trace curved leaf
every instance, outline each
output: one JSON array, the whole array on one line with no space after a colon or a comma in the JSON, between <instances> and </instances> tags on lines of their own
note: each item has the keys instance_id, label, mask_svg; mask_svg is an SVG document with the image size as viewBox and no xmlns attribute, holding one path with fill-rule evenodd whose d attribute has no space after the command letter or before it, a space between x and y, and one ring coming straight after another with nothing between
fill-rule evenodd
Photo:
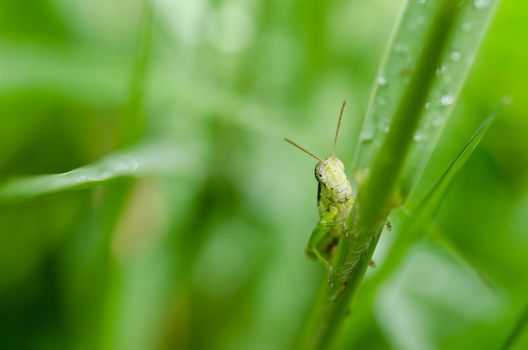
<instances>
[{"instance_id":1,"label":"curved leaf","mask_svg":"<svg viewBox=\"0 0 528 350\"><path fill-rule=\"evenodd\" d=\"M44 175L28 176L6 180L0 183L0 203L18 201L58 192L71 191L93 187L121 177L139 177L149 175L165 174L184 170L191 172L198 167L197 157L193 157L191 152L186 149L181 149L166 145L144 145L130 150L111 154L96 162L64 173Z\"/></svg>"}]
</instances>

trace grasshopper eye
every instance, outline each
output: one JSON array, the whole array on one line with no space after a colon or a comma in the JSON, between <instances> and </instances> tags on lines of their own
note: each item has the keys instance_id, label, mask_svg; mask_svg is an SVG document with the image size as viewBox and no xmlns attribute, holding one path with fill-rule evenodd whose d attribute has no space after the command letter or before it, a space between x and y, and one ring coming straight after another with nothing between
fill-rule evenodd
<instances>
[{"instance_id":1,"label":"grasshopper eye","mask_svg":"<svg viewBox=\"0 0 528 350\"><path fill-rule=\"evenodd\" d=\"M323 167L321 163L319 163L315 168L315 177L317 181L321 183L325 183L326 181L326 175L324 171Z\"/></svg>"}]
</instances>

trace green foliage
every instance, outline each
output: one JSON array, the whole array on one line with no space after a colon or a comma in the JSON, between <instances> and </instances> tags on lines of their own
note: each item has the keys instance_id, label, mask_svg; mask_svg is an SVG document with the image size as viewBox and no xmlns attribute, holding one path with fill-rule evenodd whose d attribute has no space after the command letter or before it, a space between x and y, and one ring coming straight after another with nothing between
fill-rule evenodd
<instances>
[{"instance_id":1,"label":"green foliage","mask_svg":"<svg viewBox=\"0 0 528 350\"><path fill-rule=\"evenodd\" d=\"M313 349L325 349L329 347L345 315L349 304L356 292L369 264L388 215L393 207L400 205L406 196L406 178L402 180L403 184L398 191L400 177L412 145L433 138L435 133L431 131L417 140L416 133L424 132L418 129L427 96L435 96L437 89L445 89L445 83L433 83L438 79L445 80L443 74L438 74L438 69L442 70L442 59L446 57L445 49L449 43L455 41L458 32L463 33L459 20L461 15L467 22L468 18L461 14L473 5L466 3L464 8L456 1L447 1L441 4L433 6L430 12L418 10L423 4L410 2L404 14L392 46L406 45L397 40L408 41L417 40L412 30L406 29L415 25L416 17L420 17L425 23L431 23L423 40L423 44L414 50L419 53L417 58L407 57L412 72L409 79L400 77L401 94L396 107L389 115L380 116L378 99L387 97L375 97L371 103L377 103L373 113L367 116L363 134L368 133L369 137L365 148L369 148L375 139L374 132L384 120L375 120L385 118L386 130L382 127L378 135L379 150L369 156L370 166L359 170L359 190L354 212L349 220L350 236L342 239L339 245L335 264L336 276L335 280L331 280L329 287L323 286L323 295L317 305L314 318L310 320L311 330L306 332L307 342L302 347ZM399 60L389 58L386 70L392 73L390 78L397 77L394 73L403 69ZM474 149L462 151L460 162L455 161L445 176L453 176L464 157ZM449 78L449 86L454 79L456 86L461 86L466 74L461 74ZM425 198L426 203L435 203L433 196L446 191L433 189L431 195ZM481 30L486 27L487 15L476 20L481 24ZM448 94L440 96L440 105L447 105L444 100ZM475 43L469 53L473 54L477 47ZM417 160L411 158L413 166L416 169ZM440 179L439 186L444 186L446 181ZM414 219L422 224L420 215ZM420 209L426 210L426 206L422 203ZM394 250L398 251L401 247L395 246ZM423 152L428 150L417 146ZM381 79L386 79L384 73ZM402 234L409 234L404 230Z\"/></svg>"},{"instance_id":2,"label":"green foliage","mask_svg":"<svg viewBox=\"0 0 528 350\"><path fill-rule=\"evenodd\" d=\"M493 349L512 345L522 349L526 339L526 232L528 205L527 105L522 97L528 77L525 18L525 2L471 1L332 1L309 7L305 1L212 1L202 0L105 2L101 0L40 0L29 3L0 3L0 349L291 349L296 341L321 348L332 342L340 349ZM324 268L306 258L303 250L317 220L312 160L287 151L281 137L294 136L318 156L329 154L339 102L348 100L336 153L357 182L350 237L340 242L335 258L339 278L329 287ZM496 115L481 121L505 94L516 100L495 123ZM388 214L394 232L381 234ZM488 36L483 37L496 9L498 13ZM378 268L366 271L372 255ZM477 125L482 126L459 151Z\"/></svg>"}]
</instances>

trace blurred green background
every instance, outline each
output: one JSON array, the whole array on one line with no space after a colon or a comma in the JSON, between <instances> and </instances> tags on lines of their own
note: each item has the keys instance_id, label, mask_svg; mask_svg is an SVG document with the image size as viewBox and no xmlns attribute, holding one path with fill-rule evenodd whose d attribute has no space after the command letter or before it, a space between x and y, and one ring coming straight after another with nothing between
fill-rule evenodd
<instances>
[{"instance_id":1,"label":"blurred green background","mask_svg":"<svg viewBox=\"0 0 528 350\"><path fill-rule=\"evenodd\" d=\"M91 163L128 146L150 144L145 156L170 164L161 171L138 179L120 179L92 188L0 205L0 349L290 349L324 277L322 267L304 257L304 246L317 219L314 161L284 143L281 137L289 136L322 157L329 153L340 102L348 100L337 155L350 164L353 145L381 57L404 1L325 1L160 0L145 2L138 0L1 0L0 9L0 178L64 172ZM372 315L360 329L344 329L348 344L343 348L374 349L497 349L503 344L528 304L528 102L525 85L528 80L527 3L517 0L502 2L422 183L430 186L475 129L506 94L514 99L457 178L439 213L438 224L493 287L487 287L457 258L425 239L415 246L394 276L378 292ZM375 256L381 262L391 238L384 234ZM516 346L528 349L527 333ZM393 218L396 235L399 218Z\"/></svg>"}]
</instances>

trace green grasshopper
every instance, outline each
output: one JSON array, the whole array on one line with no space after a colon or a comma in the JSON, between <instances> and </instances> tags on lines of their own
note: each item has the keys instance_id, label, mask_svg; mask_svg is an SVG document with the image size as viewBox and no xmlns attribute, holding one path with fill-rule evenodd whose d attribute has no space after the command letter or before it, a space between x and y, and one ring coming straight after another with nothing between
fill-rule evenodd
<instances>
[{"instance_id":1,"label":"green grasshopper","mask_svg":"<svg viewBox=\"0 0 528 350\"><path fill-rule=\"evenodd\" d=\"M306 250L307 255L313 259L317 259L325 265L331 276L334 267L330 261L337 245L343 234L348 235L347 220L352 208L354 201L351 184L346 175L343 162L335 156L335 151L341 123L342 117L346 102L343 102L340 113L333 144L333 154L327 158L323 160L304 148L292 141L286 138L284 140L317 160L318 162L315 168L315 177L318 183L318 189L317 198L320 217L318 222L310 237Z\"/></svg>"}]
</instances>

